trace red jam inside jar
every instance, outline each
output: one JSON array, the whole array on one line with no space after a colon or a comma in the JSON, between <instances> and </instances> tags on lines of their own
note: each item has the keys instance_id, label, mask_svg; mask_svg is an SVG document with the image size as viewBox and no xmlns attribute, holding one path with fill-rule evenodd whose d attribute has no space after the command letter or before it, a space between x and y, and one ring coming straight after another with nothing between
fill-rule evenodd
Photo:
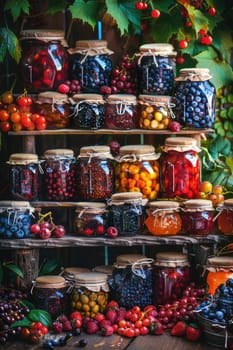
<instances>
[{"instance_id":1,"label":"red jam inside jar","mask_svg":"<svg viewBox=\"0 0 233 350\"><path fill-rule=\"evenodd\" d=\"M216 209L220 211L220 213L217 218L217 224L219 231L225 235L233 235L233 198L229 198L224 201L223 205Z\"/></svg>"}]
</instances>

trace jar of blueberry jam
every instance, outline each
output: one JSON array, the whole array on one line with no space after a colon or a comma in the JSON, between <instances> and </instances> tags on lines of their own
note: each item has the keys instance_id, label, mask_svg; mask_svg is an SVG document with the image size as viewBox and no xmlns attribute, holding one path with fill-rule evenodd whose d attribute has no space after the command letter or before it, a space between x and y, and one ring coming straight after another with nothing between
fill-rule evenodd
<instances>
[{"instance_id":1,"label":"jar of blueberry jam","mask_svg":"<svg viewBox=\"0 0 233 350\"><path fill-rule=\"evenodd\" d=\"M20 38L22 50L22 60L21 60L24 85L29 91L34 92L51 90L55 90L58 85L68 78L68 56L66 50L67 44L65 40L63 31L55 30L25 30L21 32L21 38Z\"/></svg>"},{"instance_id":2,"label":"jar of blueberry jam","mask_svg":"<svg viewBox=\"0 0 233 350\"><path fill-rule=\"evenodd\" d=\"M160 252L156 254L155 262L152 267L153 270L152 275L153 304L158 305L163 305L167 303L171 303L181 297L184 290L189 283L190 279L190 267L189 263L188 258L185 254L177 252Z\"/></svg>"},{"instance_id":3,"label":"jar of blueberry jam","mask_svg":"<svg viewBox=\"0 0 233 350\"><path fill-rule=\"evenodd\" d=\"M220 284L225 284L226 280L230 278L233 278L233 257L231 256L215 256L213 257L208 258L206 268L207 272L206 281L208 288L206 293L214 295L216 290Z\"/></svg>"},{"instance_id":4,"label":"jar of blueberry jam","mask_svg":"<svg viewBox=\"0 0 233 350\"><path fill-rule=\"evenodd\" d=\"M174 99L175 107L174 111L177 119L183 126L193 128L211 128L215 121L216 112L215 108L216 92L214 85L209 81L212 77L209 72L209 69L203 68L191 68L189 69L180 69L179 76L175 79L176 81L174 91Z\"/></svg>"},{"instance_id":5,"label":"jar of blueberry jam","mask_svg":"<svg viewBox=\"0 0 233 350\"><path fill-rule=\"evenodd\" d=\"M43 172L42 177L42 183L43 199L50 201L69 201L75 199L76 189L75 175L76 169L76 161L73 150L69 149L49 149L44 152L43 159L41 163Z\"/></svg>"},{"instance_id":6,"label":"jar of blueberry jam","mask_svg":"<svg viewBox=\"0 0 233 350\"><path fill-rule=\"evenodd\" d=\"M229 198L229 199L224 200L223 204L217 208L217 211L219 211L219 214L217 218L217 226L219 231L225 235L233 235L233 198Z\"/></svg>"},{"instance_id":7,"label":"jar of blueberry jam","mask_svg":"<svg viewBox=\"0 0 233 350\"><path fill-rule=\"evenodd\" d=\"M10 167L10 191L12 199L25 201L38 200L39 193L40 189L40 176L38 155L34 154L24 153L15 153L10 155L8 163Z\"/></svg>"},{"instance_id":8,"label":"jar of blueberry jam","mask_svg":"<svg viewBox=\"0 0 233 350\"><path fill-rule=\"evenodd\" d=\"M145 44L139 47L138 70L139 94L164 95L171 95L174 85L174 80L176 68L176 64L175 59L176 53L174 50L173 46L169 44L157 43L156 44L152 43L153 44Z\"/></svg>"},{"instance_id":9,"label":"jar of blueberry jam","mask_svg":"<svg viewBox=\"0 0 233 350\"><path fill-rule=\"evenodd\" d=\"M100 92L100 88L105 85L109 86L112 69L112 62L110 56L113 52L108 49L106 40L80 40L76 42L75 48L68 49L70 56L70 61L69 65L70 69L70 75L74 80L78 80L81 84L81 88L83 92Z\"/></svg>"},{"instance_id":10,"label":"jar of blueberry jam","mask_svg":"<svg viewBox=\"0 0 233 350\"><path fill-rule=\"evenodd\" d=\"M172 198L184 198L186 199L197 198L200 184L200 159L199 155L200 149L197 145L196 139L189 137L170 137L165 140L165 144L162 147L162 155L160 159L161 171L161 189L163 198L171 199Z\"/></svg>"}]
</instances>

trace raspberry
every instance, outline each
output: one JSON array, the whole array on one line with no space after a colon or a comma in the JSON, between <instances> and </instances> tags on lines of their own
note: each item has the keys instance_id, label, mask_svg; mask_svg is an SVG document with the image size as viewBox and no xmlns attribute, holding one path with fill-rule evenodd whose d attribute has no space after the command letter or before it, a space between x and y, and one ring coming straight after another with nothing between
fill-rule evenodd
<instances>
[{"instance_id":1,"label":"raspberry","mask_svg":"<svg viewBox=\"0 0 233 350\"><path fill-rule=\"evenodd\" d=\"M98 332L99 328L98 324L96 323L98 322L92 321L88 321L86 325L86 332L89 334L94 334Z\"/></svg>"},{"instance_id":2,"label":"raspberry","mask_svg":"<svg viewBox=\"0 0 233 350\"><path fill-rule=\"evenodd\" d=\"M62 322L54 321L52 325L52 329L54 333L58 334L62 333L63 329L63 324L61 323Z\"/></svg>"},{"instance_id":3,"label":"raspberry","mask_svg":"<svg viewBox=\"0 0 233 350\"><path fill-rule=\"evenodd\" d=\"M59 85L58 84L57 91L63 94L65 94L69 93L70 89L70 88L67 84L63 83Z\"/></svg>"},{"instance_id":4,"label":"raspberry","mask_svg":"<svg viewBox=\"0 0 233 350\"><path fill-rule=\"evenodd\" d=\"M180 131L181 127L180 123L176 121L171 121L168 126L168 129L174 132L176 132Z\"/></svg>"}]
</instances>

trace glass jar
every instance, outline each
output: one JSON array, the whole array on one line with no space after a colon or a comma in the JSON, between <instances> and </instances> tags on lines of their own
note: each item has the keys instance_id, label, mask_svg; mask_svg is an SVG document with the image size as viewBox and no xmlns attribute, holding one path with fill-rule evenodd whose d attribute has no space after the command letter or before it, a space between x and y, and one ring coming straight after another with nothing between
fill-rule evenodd
<instances>
[{"instance_id":1,"label":"glass jar","mask_svg":"<svg viewBox=\"0 0 233 350\"><path fill-rule=\"evenodd\" d=\"M91 200L95 201L101 200L105 200L110 198L114 191L114 169L113 158L110 151L110 146L105 146L100 145L96 146L89 146L81 147L79 156L77 158L77 170L76 174L77 180L78 200Z\"/></svg>"},{"instance_id":2,"label":"glass jar","mask_svg":"<svg viewBox=\"0 0 233 350\"><path fill-rule=\"evenodd\" d=\"M26 201L0 201L0 238L19 239L24 238L28 238L30 234L31 216L34 210L30 205L30 203Z\"/></svg>"},{"instance_id":3,"label":"glass jar","mask_svg":"<svg viewBox=\"0 0 233 350\"><path fill-rule=\"evenodd\" d=\"M176 63L175 58L176 54L172 45L168 44L160 43L145 44L139 47L138 70L139 94L164 95L171 95L173 90L175 73L176 69Z\"/></svg>"},{"instance_id":4,"label":"glass jar","mask_svg":"<svg viewBox=\"0 0 233 350\"><path fill-rule=\"evenodd\" d=\"M196 139L187 137L170 137L165 140L165 145L161 147L163 152L160 160L161 170L161 189L163 198L184 198L186 199L197 198L200 184L200 159L198 154L200 149L197 145Z\"/></svg>"},{"instance_id":5,"label":"glass jar","mask_svg":"<svg viewBox=\"0 0 233 350\"><path fill-rule=\"evenodd\" d=\"M62 276L50 275L45 276L41 276L37 277L35 281L33 281L31 291L32 299L34 304L36 308L41 309L46 311L50 314L53 319L55 319L60 315L65 313L68 299L67 289L69 289L65 280Z\"/></svg>"},{"instance_id":6,"label":"glass jar","mask_svg":"<svg viewBox=\"0 0 233 350\"><path fill-rule=\"evenodd\" d=\"M212 77L209 72L209 69L205 68L191 68L187 69L181 69L177 78L174 90L174 98L175 108L174 112L178 121L184 126L194 128L211 128L215 121L216 112L215 108L216 96L216 91L214 85L209 81Z\"/></svg>"},{"instance_id":7,"label":"glass jar","mask_svg":"<svg viewBox=\"0 0 233 350\"><path fill-rule=\"evenodd\" d=\"M66 280L67 284L67 285L72 286L74 285L75 277L77 274L86 272L90 272L90 269L89 269L85 267L66 267L62 272L62 277Z\"/></svg>"},{"instance_id":8,"label":"glass jar","mask_svg":"<svg viewBox=\"0 0 233 350\"><path fill-rule=\"evenodd\" d=\"M69 127L70 121L69 114L70 116L70 110L68 101L68 97L66 94L62 94L58 92L51 91L42 92L38 94L33 105L34 113L37 113L45 118L46 122L46 129L60 129Z\"/></svg>"},{"instance_id":9,"label":"glass jar","mask_svg":"<svg viewBox=\"0 0 233 350\"><path fill-rule=\"evenodd\" d=\"M44 200L53 201L70 201L75 198L76 190L75 174L76 168L76 161L73 150L69 149L49 149L44 152L42 164L42 168L43 172L42 176L43 196Z\"/></svg>"},{"instance_id":10,"label":"glass jar","mask_svg":"<svg viewBox=\"0 0 233 350\"><path fill-rule=\"evenodd\" d=\"M221 284L225 284L226 280L230 278L233 278L233 257L231 256L215 256L208 259L206 268L207 272L206 281L208 288L206 293L214 295L216 290Z\"/></svg>"},{"instance_id":11,"label":"glass jar","mask_svg":"<svg viewBox=\"0 0 233 350\"><path fill-rule=\"evenodd\" d=\"M112 51L107 48L107 42L103 40L80 40L76 42L75 47L68 50L70 57L70 75L74 80L78 80L81 84L81 90L84 92L100 92L100 88L105 85L109 86L112 69L112 62L109 56L113 53Z\"/></svg>"},{"instance_id":12,"label":"glass jar","mask_svg":"<svg viewBox=\"0 0 233 350\"><path fill-rule=\"evenodd\" d=\"M181 230L182 226L182 220L180 214L179 203L174 201L153 201L149 203L147 217L144 222L148 230L151 234L156 236L165 235L174 235L178 234Z\"/></svg>"},{"instance_id":13,"label":"glass jar","mask_svg":"<svg viewBox=\"0 0 233 350\"><path fill-rule=\"evenodd\" d=\"M106 203L96 202L80 202L76 204L75 214L74 221L74 231L77 235L90 236L105 236L108 225L108 219L106 207Z\"/></svg>"},{"instance_id":14,"label":"glass jar","mask_svg":"<svg viewBox=\"0 0 233 350\"><path fill-rule=\"evenodd\" d=\"M66 50L67 44L64 38L64 32L59 30L43 30L34 29L32 30L22 30L20 39L22 50L22 57L21 61L22 69L22 74L25 88L29 91L34 92L51 90L55 90L59 84L68 79L68 56Z\"/></svg>"},{"instance_id":15,"label":"glass jar","mask_svg":"<svg viewBox=\"0 0 233 350\"><path fill-rule=\"evenodd\" d=\"M140 108L139 117L139 127L142 129L156 130L167 129L169 124L173 117L173 113L171 108L175 105L170 102L171 98L170 96L161 96L143 95L139 95L139 110Z\"/></svg>"},{"instance_id":16,"label":"glass jar","mask_svg":"<svg viewBox=\"0 0 233 350\"><path fill-rule=\"evenodd\" d=\"M112 195L111 199L108 204L109 220L109 226L115 226L118 230L118 234L123 236L141 234L143 229L145 216L145 211L144 207L147 201L143 200L141 192L123 192L121 193L116 193Z\"/></svg>"},{"instance_id":17,"label":"glass jar","mask_svg":"<svg viewBox=\"0 0 233 350\"><path fill-rule=\"evenodd\" d=\"M114 300L118 301L119 305L126 308L131 308L136 305L142 308L148 305L152 305L152 272L151 265L154 260L146 257L146 256L138 254L125 254L117 256L116 262L114 263L113 268L112 277L109 281L110 289L114 297Z\"/></svg>"},{"instance_id":18,"label":"glass jar","mask_svg":"<svg viewBox=\"0 0 233 350\"><path fill-rule=\"evenodd\" d=\"M185 254L177 252L161 252L156 254L156 258L154 263L152 267L153 272L152 273L152 297L154 305L165 305L163 304L171 303L181 297L184 290L188 285L190 280L190 267L189 263L188 258Z\"/></svg>"},{"instance_id":19,"label":"glass jar","mask_svg":"<svg viewBox=\"0 0 233 350\"><path fill-rule=\"evenodd\" d=\"M38 200L40 189L40 176L38 156L39 155L27 153L15 153L10 155L8 163L10 166L10 191L12 199L17 200L27 201Z\"/></svg>"},{"instance_id":20,"label":"glass jar","mask_svg":"<svg viewBox=\"0 0 233 350\"><path fill-rule=\"evenodd\" d=\"M212 233L214 228L214 208L211 200L199 199L191 199L193 200L188 200L183 203L182 212L182 230L185 234L189 235L200 236L204 236L208 235Z\"/></svg>"},{"instance_id":21,"label":"glass jar","mask_svg":"<svg viewBox=\"0 0 233 350\"><path fill-rule=\"evenodd\" d=\"M131 129L138 128L138 118L137 101L136 96L128 94L114 94L108 96L106 100L105 117L105 124L107 128L112 129Z\"/></svg>"},{"instance_id":22,"label":"glass jar","mask_svg":"<svg viewBox=\"0 0 233 350\"><path fill-rule=\"evenodd\" d=\"M102 95L96 94L75 94L70 100L72 105L71 108L71 123L74 128L81 129L101 129L104 125L104 100Z\"/></svg>"},{"instance_id":23,"label":"glass jar","mask_svg":"<svg viewBox=\"0 0 233 350\"><path fill-rule=\"evenodd\" d=\"M82 315L94 318L96 314L105 312L108 301L108 296L109 288L107 280L108 278L107 274L96 272L88 272L86 273L80 273L75 276L75 284L71 296L71 306L72 310L78 310Z\"/></svg>"},{"instance_id":24,"label":"glass jar","mask_svg":"<svg viewBox=\"0 0 233 350\"><path fill-rule=\"evenodd\" d=\"M116 159L117 163L115 167L115 186L116 192L142 192L142 197L151 200L153 200L157 198L160 187L159 170L159 164L158 159L160 155L155 153L155 148L150 145L132 145L128 146L124 146L120 147L119 155Z\"/></svg>"},{"instance_id":25,"label":"glass jar","mask_svg":"<svg viewBox=\"0 0 233 350\"><path fill-rule=\"evenodd\" d=\"M229 198L229 199L224 200L223 205L222 205L216 208L219 212L219 214L217 218L217 226L219 231L225 235L233 235L233 198Z\"/></svg>"}]
</instances>

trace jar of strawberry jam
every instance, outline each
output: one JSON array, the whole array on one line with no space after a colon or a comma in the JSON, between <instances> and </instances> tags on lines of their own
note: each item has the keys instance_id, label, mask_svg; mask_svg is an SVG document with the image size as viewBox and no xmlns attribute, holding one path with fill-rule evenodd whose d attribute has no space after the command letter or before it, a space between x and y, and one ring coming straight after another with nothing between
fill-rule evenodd
<instances>
[{"instance_id":1,"label":"jar of strawberry jam","mask_svg":"<svg viewBox=\"0 0 233 350\"><path fill-rule=\"evenodd\" d=\"M178 234L181 230L182 226L182 220L180 214L179 203L174 201L150 201L147 212L147 217L144 222L147 228L150 233L156 236L165 235L174 235Z\"/></svg>"},{"instance_id":2,"label":"jar of strawberry jam","mask_svg":"<svg viewBox=\"0 0 233 350\"><path fill-rule=\"evenodd\" d=\"M199 155L200 149L197 145L196 139L189 137L170 137L165 140L165 145L161 147L163 152L160 160L161 168L161 189L163 198L184 198L186 199L197 198L200 184L200 160Z\"/></svg>"},{"instance_id":3,"label":"jar of strawberry jam","mask_svg":"<svg viewBox=\"0 0 233 350\"><path fill-rule=\"evenodd\" d=\"M190 279L190 266L187 255L182 253L176 252L161 252L156 254L155 261L152 266L153 271L152 274L152 297L154 305L163 305L167 303L171 303L175 300L182 296L183 291L189 283Z\"/></svg>"},{"instance_id":4,"label":"jar of strawberry jam","mask_svg":"<svg viewBox=\"0 0 233 350\"><path fill-rule=\"evenodd\" d=\"M22 57L21 62L24 85L29 91L34 92L51 90L55 90L58 85L65 80L68 79L68 56L66 50L67 44L64 38L64 32L59 30L53 30L35 29L33 30L22 30L20 39L22 50Z\"/></svg>"},{"instance_id":5,"label":"jar of strawberry jam","mask_svg":"<svg viewBox=\"0 0 233 350\"><path fill-rule=\"evenodd\" d=\"M231 256L215 256L207 259L207 264L206 268L207 272L206 281L208 287L207 292L209 294L215 294L216 289L217 289L220 284L225 284L226 280L230 278L233 278L233 257Z\"/></svg>"},{"instance_id":6,"label":"jar of strawberry jam","mask_svg":"<svg viewBox=\"0 0 233 350\"><path fill-rule=\"evenodd\" d=\"M136 145L124 146L120 147L119 155L116 159L117 163L115 167L115 186L116 192L141 192L143 197L150 200L153 200L157 198L160 187L159 172L159 164L158 160L160 156L160 154L155 153L155 148L151 145L143 145Z\"/></svg>"},{"instance_id":7,"label":"jar of strawberry jam","mask_svg":"<svg viewBox=\"0 0 233 350\"><path fill-rule=\"evenodd\" d=\"M76 194L76 183L75 179L76 167L76 161L73 150L69 149L49 149L44 152L42 163L42 167L43 175L42 173L43 199L50 201L69 201L74 199Z\"/></svg>"},{"instance_id":8,"label":"jar of strawberry jam","mask_svg":"<svg viewBox=\"0 0 233 350\"><path fill-rule=\"evenodd\" d=\"M219 230L219 231L225 235L233 235L233 198L228 198L230 199L226 199L223 203L224 204L220 206L216 209L219 211L219 214L217 218L217 226Z\"/></svg>"}]
</instances>

